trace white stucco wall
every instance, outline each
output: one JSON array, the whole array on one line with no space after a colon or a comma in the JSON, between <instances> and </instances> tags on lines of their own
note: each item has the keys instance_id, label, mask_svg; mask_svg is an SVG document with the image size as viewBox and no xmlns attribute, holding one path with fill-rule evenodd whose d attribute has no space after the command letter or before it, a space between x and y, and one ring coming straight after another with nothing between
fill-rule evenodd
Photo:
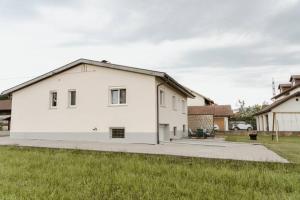
<instances>
[{"instance_id":1,"label":"white stucco wall","mask_svg":"<svg viewBox=\"0 0 300 200\"><path fill-rule=\"evenodd\" d=\"M274 110L271 111L276 113L276 121L278 121L279 129L279 131L300 131L300 97L295 97L291 99L273 109ZM298 99L298 101L295 100Z\"/></svg>"},{"instance_id":2,"label":"white stucco wall","mask_svg":"<svg viewBox=\"0 0 300 200\"><path fill-rule=\"evenodd\" d=\"M40 139L61 139L109 141L152 143L156 143L156 92L155 77L134 73L93 66L88 65L88 72L81 72L82 66L79 66L13 93L12 106L11 137L23 137ZM109 103L110 94L109 87L125 87L127 90L127 105L117 106L111 106ZM125 127L125 139L110 139L110 127ZM77 93L77 104L76 108L68 108L68 89L76 89ZM57 109L49 109L49 93L52 89L58 92L58 105ZM171 113L164 113L165 117ZM171 122L173 117L177 117L171 115ZM96 127L97 131L93 131Z\"/></svg>"},{"instance_id":3,"label":"white stucco wall","mask_svg":"<svg viewBox=\"0 0 300 200\"><path fill-rule=\"evenodd\" d=\"M293 98L292 98L278 106L273 109L272 112L300 112L300 97L295 97ZM295 100L298 99L298 101Z\"/></svg>"},{"instance_id":4,"label":"white stucco wall","mask_svg":"<svg viewBox=\"0 0 300 200\"><path fill-rule=\"evenodd\" d=\"M201 96L197 94L193 93L195 96L195 98L188 98L187 101L187 105L190 106L205 106L205 99Z\"/></svg>"},{"instance_id":5,"label":"white stucco wall","mask_svg":"<svg viewBox=\"0 0 300 200\"><path fill-rule=\"evenodd\" d=\"M160 116L159 121L160 124L167 124L169 128L170 139L171 138L178 138L189 135L188 134L187 111L187 97L182 94L178 92L172 88L166 85L162 85L158 87L165 92L165 105L159 107ZM173 109L172 98L174 95L176 98L176 108L175 110ZM182 112L182 100L186 101L185 102L184 112ZM174 137L173 130L174 127L177 127L177 131L175 136ZM161 82L158 78L157 80L157 84L161 83ZM185 125L185 132L183 132L183 125Z\"/></svg>"}]
</instances>

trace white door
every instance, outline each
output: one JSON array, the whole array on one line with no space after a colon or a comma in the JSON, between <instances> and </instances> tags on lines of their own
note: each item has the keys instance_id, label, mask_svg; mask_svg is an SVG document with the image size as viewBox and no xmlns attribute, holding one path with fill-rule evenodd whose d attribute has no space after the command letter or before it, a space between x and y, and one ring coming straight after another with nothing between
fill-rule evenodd
<instances>
[{"instance_id":1,"label":"white door","mask_svg":"<svg viewBox=\"0 0 300 200\"><path fill-rule=\"evenodd\" d=\"M159 131L159 141L169 142L170 140L169 125L165 124L160 124Z\"/></svg>"}]
</instances>

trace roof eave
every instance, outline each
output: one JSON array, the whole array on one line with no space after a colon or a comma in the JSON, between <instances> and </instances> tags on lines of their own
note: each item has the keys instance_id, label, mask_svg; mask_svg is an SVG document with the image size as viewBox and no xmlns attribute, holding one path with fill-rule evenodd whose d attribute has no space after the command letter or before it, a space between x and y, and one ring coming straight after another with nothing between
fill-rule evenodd
<instances>
[{"instance_id":1,"label":"roof eave","mask_svg":"<svg viewBox=\"0 0 300 200\"><path fill-rule=\"evenodd\" d=\"M195 96L188 90L183 86L180 84L174 79L167 74L165 72L162 78L167 81L167 82L171 84L183 93L187 95L187 97L191 98L195 98Z\"/></svg>"},{"instance_id":2,"label":"roof eave","mask_svg":"<svg viewBox=\"0 0 300 200\"><path fill-rule=\"evenodd\" d=\"M100 66L117 70L131 71L129 72L144 74L163 78L163 79L167 80L176 88L185 94L190 98L194 98L195 97L191 92L186 89L180 84L166 73L162 72L155 71L138 68L125 66L114 64L108 63L104 63L99 61L95 61L81 58L77 60L51 71L47 73L25 82L6 90L1 93L3 95L7 95L17 91L34 84L43 80L51 77L57 74L74 67L81 64L88 64L96 66Z\"/></svg>"},{"instance_id":3,"label":"roof eave","mask_svg":"<svg viewBox=\"0 0 300 200\"><path fill-rule=\"evenodd\" d=\"M3 95L8 95L14 92L29 86L43 80L47 78L49 78L55 75L64 71L65 70L69 69L70 67L74 67L80 64L81 64L83 59L79 59L77 60L72 62L68 64L56 69L39 76L30 80L13 87L9 89L5 90L0 94Z\"/></svg>"},{"instance_id":4,"label":"roof eave","mask_svg":"<svg viewBox=\"0 0 300 200\"><path fill-rule=\"evenodd\" d=\"M275 102L267 107L261 111L254 114L254 116L260 115L265 113L270 112L275 108L285 102L291 99L291 98L298 97L300 96L300 91L298 92L297 92L289 96L288 96L281 100L277 100L280 102Z\"/></svg>"}]
</instances>

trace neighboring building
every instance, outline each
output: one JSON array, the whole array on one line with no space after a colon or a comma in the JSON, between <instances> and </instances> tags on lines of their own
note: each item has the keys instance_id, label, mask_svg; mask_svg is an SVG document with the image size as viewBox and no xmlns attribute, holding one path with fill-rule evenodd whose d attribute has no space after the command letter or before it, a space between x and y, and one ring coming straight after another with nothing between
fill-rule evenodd
<instances>
[{"instance_id":1,"label":"neighboring building","mask_svg":"<svg viewBox=\"0 0 300 200\"><path fill-rule=\"evenodd\" d=\"M0 100L0 130L9 130L11 109L11 100Z\"/></svg>"},{"instance_id":2,"label":"neighboring building","mask_svg":"<svg viewBox=\"0 0 300 200\"><path fill-rule=\"evenodd\" d=\"M10 134L12 138L46 139L57 140L78 140L112 142L141 143L149 143L154 144L160 141L169 141L174 138L180 138L188 135L187 126L187 97L194 98L193 94L166 73L112 64L105 61L100 62L84 59L80 59L55 70L7 90L2 93L11 95L12 101L11 128Z\"/></svg>"},{"instance_id":3,"label":"neighboring building","mask_svg":"<svg viewBox=\"0 0 300 200\"><path fill-rule=\"evenodd\" d=\"M280 84L278 88L280 93L272 98L274 101L272 104L266 107L259 112L255 114L256 116L257 127L258 131L288 131L295 132L300 131L300 75L292 75L290 79L290 84Z\"/></svg>"},{"instance_id":4,"label":"neighboring building","mask_svg":"<svg viewBox=\"0 0 300 200\"><path fill-rule=\"evenodd\" d=\"M233 114L233 112L230 105L213 105L211 106L189 106L188 109L188 120L189 128L195 131L198 129L208 129L212 130L215 124L219 127L219 131L228 131L229 129L229 119Z\"/></svg>"},{"instance_id":5,"label":"neighboring building","mask_svg":"<svg viewBox=\"0 0 300 200\"><path fill-rule=\"evenodd\" d=\"M214 101L208 98L203 95L196 92L188 88L185 89L187 89L196 97L194 98L189 98L187 102L188 106L206 106L213 105L214 103Z\"/></svg>"}]
</instances>

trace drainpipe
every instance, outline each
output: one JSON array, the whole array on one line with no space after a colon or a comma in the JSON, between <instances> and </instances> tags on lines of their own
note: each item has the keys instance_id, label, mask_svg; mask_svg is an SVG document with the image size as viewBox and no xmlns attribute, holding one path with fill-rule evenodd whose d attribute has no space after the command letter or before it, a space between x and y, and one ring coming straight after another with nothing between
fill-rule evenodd
<instances>
[{"instance_id":1,"label":"drainpipe","mask_svg":"<svg viewBox=\"0 0 300 200\"><path fill-rule=\"evenodd\" d=\"M161 143L159 141L159 107L160 109L159 105L160 107L159 100L159 86L163 85L169 81L165 81L157 85L156 90L157 98L156 96L157 104L157 114L156 112L157 116L157 144Z\"/></svg>"}]
</instances>

